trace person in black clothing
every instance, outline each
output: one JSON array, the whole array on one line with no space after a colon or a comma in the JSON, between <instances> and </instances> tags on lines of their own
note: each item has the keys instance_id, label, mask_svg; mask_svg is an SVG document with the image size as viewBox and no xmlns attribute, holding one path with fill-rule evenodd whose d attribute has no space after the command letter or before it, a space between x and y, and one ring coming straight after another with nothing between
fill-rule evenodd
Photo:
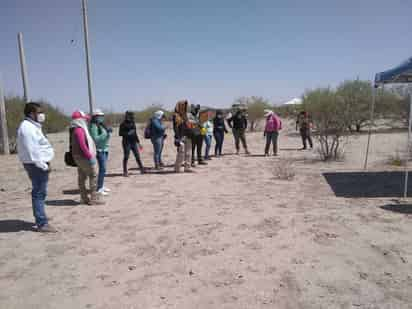
<instances>
[{"instance_id":1,"label":"person in black clothing","mask_svg":"<svg viewBox=\"0 0 412 309\"><path fill-rule=\"evenodd\" d=\"M243 111L239 110L232 116L232 117L228 119L228 123L233 132L237 154L239 154L240 148L240 141L246 153L246 154L250 154L247 146L245 133L248 125L248 122L246 117Z\"/></svg>"},{"instance_id":2,"label":"person in black clothing","mask_svg":"<svg viewBox=\"0 0 412 309\"><path fill-rule=\"evenodd\" d=\"M223 112L221 110L217 110L216 112L216 116L213 121L214 130L213 131L214 137L216 141L215 150L215 156L217 157L222 155L222 151L225 133L229 133L228 132L226 128L225 121L223 116Z\"/></svg>"},{"instance_id":3,"label":"person in black clothing","mask_svg":"<svg viewBox=\"0 0 412 309\"><path fill-rule=\"evenodd\" d=\"M192 138L192 167L196 166L195 165L195 153L197 154L197 158L199 166L200 165L207 165L207 163L203 161L202 156L202 148L204 140L204 136L201 134L200 127L199 113L200 111L200 105L193 105L191 109L192 114L196 120L197 124L197 126L193 132L194 134Z\"/></svg>"},{"instance_id":4,"label":"person in black clothing","mask_svg":"<svg viewBox=\"0 0 412 309\"><path fill-rule=\"evenodd\" d=\"M296 130L300 129L299 130L302 140L303 148L300 150L306 150L307 148L307 142L309 142L309 145L312 150L313 146L313 142L311 137L311 133L312 121L309 115L306 111L303 111L299 113L296 123Z\"/></svg>"},{"instance_id":5,"label":"person in black clothing","mask_svg":"<svg viewBox=\"0 0 412 309\"><path fill-rule=\"evenodd\" d=\"M145 170L140 158L139 147L140 149L140 141L136 129L133 112L127 111L125 115L125 119L121 124L119 130L119 136L122 136L122 144L124 153L123 164L123 173L124 177L128 177L128 162L130 151L132 151L142 174L144 174Z\"/></svg>"}]
</instances>

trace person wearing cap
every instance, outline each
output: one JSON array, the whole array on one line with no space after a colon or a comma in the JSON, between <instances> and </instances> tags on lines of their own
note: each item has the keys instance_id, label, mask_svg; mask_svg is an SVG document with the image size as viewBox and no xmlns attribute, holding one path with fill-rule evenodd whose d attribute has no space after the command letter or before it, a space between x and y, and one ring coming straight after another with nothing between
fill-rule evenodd
<instances>
[{"instance_id":1,"label":"person wearing cap","mask_svg":"<svg viewBox=\"0 0 412 309\"><path fill-rule=\"evenodd\" d=\"M96 166L97 162L96 157L96 146L94 141L90 134L88 123L90 121L90 117L82 111L76 111L72 114L71 129L71 136L72 152L73 158L78 168L78 183L80 191L81 201L82 204L93 205L102 205L105 203L97 197L97 177ZM86 180L89 179L90 197L86 188Z\"/></svg>"},{"instance_id":2,"label":"person wearing cap","mask_svg":"<svg viewBox=\"0 0 412 309\"><path fill-rule=\"evenodd\" d=\"M54 156L54 151L50 143L42 131L42 124L45 120L45 114L41 105L35 102L30 102L25 105L24 112L25 117L18 129L17 134L17 147L19 160L21 161L32 183L32 208L38 232L57 232L56 229L49 225L45 210L45 200L47 196L47 192L50 168L50 162Z\"/></svg>"},{"instance_id":3,"label":"person wearing cap","mask_svg":"<svg viewBox=\"0 0 412 309\"><path fill-rule=\"evenodd\" d=\"M309 145L312 150L313 146L313 142L311 136L312 121L310 116L309 115L306 111L301 111L298 116L296 123L296 130L300 129L299 130L301 136L303 147L301 150L306 150L307 148L307 142L309 142Z\"/></svg>"},{"instance_id":4,"label":"person wearing cap","mask_svg":"<svg viewBox=\"0 0 412 309\"><path fill-rule=\"evenodd\" d=\"M153 118L152 116L150 124L151 128L151 141L153 145L154 151L154 159L155 169L160 169L164 167L162 160L162 155L164 140L166 136L165 132L165 128L161 120L164 118L164 112L160 110L155 112Z\"/></svg>"},{"instance_id":5,"label":"person wearing cap","mask_svg":"<svg viewBox=\"0 0 412 309\"><path fill-rule=\"evenodd\" d=\"M248 150L248 148L246 140L246 133L245 135L248 125L248 121L246 116L246 112L240 109L236 111L234 115L233 115L227 120L230 128L232 129L233 135L235 140L236 154L239 155L240 149L240 142L241 142L246 154L251 154Z\"/></svg>"},{"instance_id":6,"label":"person wearing cap","mask_svg":"<svg viewBox=\"0 0 412 309\"><path fill-rule=\"evenodd\" d=\"M99 109L94 110L90 125L90 134L94 141L96 146L96 157L98 164L97 190L97 192L102 195L108 195L109 189L104 186L104 178L105 178L107 162L109 154L109 142L112 132L112 128L107 128L104 122L104 112Z\"/></svg>"},{"instance_id":7,"label":"person wearing cap","mask_svg":"<svg viewBox=\"0 0 412 309\"><path fill-rule=\"evenodd\" d=\"M264 137L266 138L265 155L265 156L269 156L269 152L271 144L273 144L273 155L277 157L278 151L278 141L279 131L282 127L282 123L280 118L273 111L269 110L265 110L264 115L266 119L266 123L264 133Z\"/></svg>"},{"instance_id":8,"label":"person wearing cap","mask_svg":"<svg viewBox=\"0 0 412 309\"><path fill-rule=\"evenodd\" d=\"M122 145L124 154L123 161L123 176L128 178L128 161L130 154L130 150L134 155L137 163L139 167L142 174L145 174L145 169L142 163L139 152L142 147L141 147L139 138L137 134L136 126L133 112L129 111L126 111L124 121L120 125L119 130L119 134L122 138Z\"/></svg>"}]
</instances>

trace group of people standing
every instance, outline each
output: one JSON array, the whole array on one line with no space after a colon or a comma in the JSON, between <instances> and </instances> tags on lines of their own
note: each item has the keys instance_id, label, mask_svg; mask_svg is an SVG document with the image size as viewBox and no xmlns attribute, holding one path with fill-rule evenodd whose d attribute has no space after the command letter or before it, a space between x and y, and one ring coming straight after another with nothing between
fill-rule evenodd
<instances>
[{"instance_id":1,"label":"group of people standing","mask_svg":"<svg viewBox=\"0 0 412 309\"><path fill-rule=\"evenodd\" d=\"M213 137L215 141L214 153L217 158L222 156L225 136L228 132L226 121L233 133L237 155L240 153L240 143L246 154L250 154L246 139L246 132L248 125L246 110L239 109L226 118L222 110L217 110L214 115L208 111L202 112L199 105L190 105L186 99L177 103L172 117L174 136L174 144L178 150L174 167L175 172L191 172L196 165L196 160L199 165L207 165L207 161L212 159L210 154ZM107 163L109 156L109 145L113 129L105 125L105 115L102 110L96 109L91 116L79 110L72 113L70 128L70 151L65 154L66 165L77 166L81 204L94 205L101 205L106 204L101 197L109 194L110 190L104 185ZM40 104L33 102L25 104L24 114L25 118L18 129L17 140L18 155L32 183L32 206L38 232L57 232L54 228L50 226L44 209L50 169L50 163L54 156L54 150L42 130L42 124L46 118L45 112ZM123 176L128 177L128 161L131 151L142 174L147 171L142 162L141 157L142 146L138 134L133 112L127 111L119 129L119 134L122 138L123 158ZM160 110L154 113L144 131L144 137L151 140L153 148L154 169L161 170L165 166L162 160L162 154L166 138L165 113ZM279 132L282 128L282 121L273 111L265 110L265 122L264 137L266 138L265 155L269 156L271 144L273 148L273 155L278 155L278 140ZM298 117L296 124L300 131L305 150L308 142L312 149L313 145L310 135L311 121L307 113L301 112ZM204 143L206 146L204 156L202 150ZM89 191L85 184L89 181Z\"/></svg>"}]
</instances>

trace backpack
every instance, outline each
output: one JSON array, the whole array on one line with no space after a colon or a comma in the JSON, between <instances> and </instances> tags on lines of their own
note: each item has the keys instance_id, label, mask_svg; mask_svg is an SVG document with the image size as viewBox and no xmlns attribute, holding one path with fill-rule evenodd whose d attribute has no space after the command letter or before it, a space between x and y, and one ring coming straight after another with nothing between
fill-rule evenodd
<instances>
[{"instance_id":1,"label":"backpack","mask_svg":"<svg viewBox=\"0 0 412 309\"><path fill-rule=\"evenodd\" d=\"M151 139L152 135L152 119L150 119L144 131L144 138L147 139Z\"/></svg>"},{"instance_id":2,"label":"backpack","mask_svg":"<svg viewBox=\"0 0 412 309\"><path fill-rule=\"evenodd\" d=\"M77 165L73 158L72 149L72 139L71 139L73 132L74 129L72 127L69 131L69 151L67 152L65 152L64 159L66 165L70 167L77 167Z\"/></svg>"}]
</instances>

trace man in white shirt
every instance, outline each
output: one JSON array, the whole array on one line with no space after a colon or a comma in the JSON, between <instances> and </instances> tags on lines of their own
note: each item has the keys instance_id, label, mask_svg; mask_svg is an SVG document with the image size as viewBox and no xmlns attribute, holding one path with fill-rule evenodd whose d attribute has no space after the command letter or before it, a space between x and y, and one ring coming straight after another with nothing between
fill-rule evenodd
<instances>
[{"instance_id":1,"label":"man in white shirt","mask_svg":"<svg viewBox=\"0 0 412 309\"><path fill-rule=\"evenodd\" d=\"M48 224L48 220L45 211L45 201L47 194L48 178L49 180L50 162L54 156L54 150L42 131L42 124L45 120L45 115L40 104L34 102L26 103L24 111L25 118L20 125L17 134L17 145L18 155L32 183L32 206L38 232L56 232L56 230Z\"/></svg>"}]
</instances>

